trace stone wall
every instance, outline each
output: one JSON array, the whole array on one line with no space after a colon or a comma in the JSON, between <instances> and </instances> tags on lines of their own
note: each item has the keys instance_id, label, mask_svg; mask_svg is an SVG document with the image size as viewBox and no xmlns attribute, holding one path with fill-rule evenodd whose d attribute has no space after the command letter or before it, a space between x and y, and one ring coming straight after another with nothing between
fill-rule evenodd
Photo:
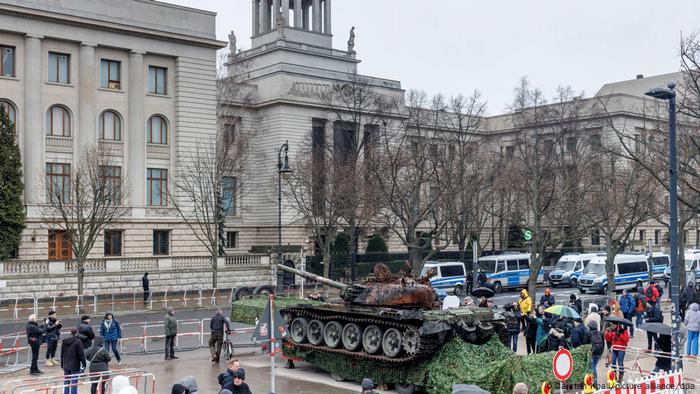
<instances>
[{"instance_id":1,"label":"stone wall","mask_svg":"<svg viewBox=\"0 0 700 394\"><path fill-rule=\"evenodd\" d=\"M149 272L150 286L151 291L208 289L212 287L213 271L208 257L204 256L193 257L99 260L89 260L86 264L86 270L84 282L84 294L127 293L142 291L141 278L145 272ZM0 287L0 299L14 298L71 295L77 294L77 274L73 262L25 261L0 262L1 280L6 287ZM241 255L218 258L218 288L232 288L244 286L258 286L264 284L273 284L273 269L270 257L266 255Z\"/></svg>"}]
</instances>

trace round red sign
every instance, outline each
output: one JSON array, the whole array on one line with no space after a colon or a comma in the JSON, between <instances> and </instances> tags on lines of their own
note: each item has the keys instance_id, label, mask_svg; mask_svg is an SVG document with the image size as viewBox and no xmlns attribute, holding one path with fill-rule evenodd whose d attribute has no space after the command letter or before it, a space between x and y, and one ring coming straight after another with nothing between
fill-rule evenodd
<instances>
[{"instance_id":1,"label":"round red sign","mask_svg":"<svg viewBox=\"0 0 700 394\"><path fill-rule=\"evenodd\" d=\"M573 360L571 355L569 351L562 348L555 355L553 361L553 371L555 376L558 380L562 382L566 380L571 376L573 368Z\"/></svg>"}]
</instances>

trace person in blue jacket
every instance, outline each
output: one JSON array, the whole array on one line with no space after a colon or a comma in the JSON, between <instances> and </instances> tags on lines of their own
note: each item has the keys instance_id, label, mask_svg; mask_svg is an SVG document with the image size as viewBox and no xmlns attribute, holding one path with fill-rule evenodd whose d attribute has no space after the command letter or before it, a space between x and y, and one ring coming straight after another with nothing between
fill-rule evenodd
<instances>
[{"instance_id":1,"label":"person in blue jacket","mask_svg":"<svg viewBox=\"0 0 700 394\"><path fill-rule=\"evenodd\" d=\"M104 340L104 347L108 353L111 346L118 364L121 365L121 357L118 351L118 340L122 338L122 333L120 325L111 312L106 313L102 323L100 325L100 335Z\"/></svg>"},{"instance_id":2,"label":"person in blue jacket","mask_svg":"<svg viewBox=\"0 0 700 394\"><path fill-rule=\"evenodd\" d=\"M632 321L632 318L635 314L636 301L634 297L630 295L627 289L623 290L623 291L619 301L620 306L620 310L623 314L624 318ZM630 338L634 336L634 330L630 330L631 332Z\"/></svg>"}]
</instances>

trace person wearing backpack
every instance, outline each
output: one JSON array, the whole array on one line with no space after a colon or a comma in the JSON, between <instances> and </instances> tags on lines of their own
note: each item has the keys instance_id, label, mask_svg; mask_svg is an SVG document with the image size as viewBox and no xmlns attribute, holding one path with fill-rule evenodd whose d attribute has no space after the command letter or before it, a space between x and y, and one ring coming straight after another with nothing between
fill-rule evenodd
<instances>
[{"instance_id":1,"label":"person wearing backpack","mask_svg":"<svg viewBox=\"0 0 700 394\"><path fill-rule=\"evenodd\" d=\"M576 348L585 344L590 343L590 333L584 324L578 319L574 321L575 327L571 333L571 344L572 348Z\"/></svg>"},{"instance_id":2,"label":"person wearing backpack","mask_svg":"<svg viewBox=\"0 0 700 394\"><path fill-rule=\"evenodd\" d=\"M602 333L598 329L598 325L595 321L591 321L588 323L588 327L590 335L590 341L592 348L592 369L594 377L594 383L597 382L597 366L604 352L605 346Z\"/></svg>"},{"instance_id":3,"label":"person wearing backpack","mask_svg":"<svg viewBox=\"0 0 700 394\"><path fill-rule=\"evenodd\" d=\"M646 297L646 302L649 303L656 303L659 296L659 294L655 281L651 281L649 285L645 288L644 293Z\"/></svg>"}]
</instances>

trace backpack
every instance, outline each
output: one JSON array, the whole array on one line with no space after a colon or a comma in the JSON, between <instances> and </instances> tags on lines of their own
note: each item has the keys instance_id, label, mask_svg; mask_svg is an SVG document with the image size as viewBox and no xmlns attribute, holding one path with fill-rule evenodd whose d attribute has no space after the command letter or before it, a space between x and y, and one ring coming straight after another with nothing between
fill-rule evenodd
<instances>
[{"instance_id":1,"label":"backpack","mask_svg":"<svg viewBox=\"0 0 700 394\"><path fill-rule=\"evenodd\" d=\"M647 299L652 300L653 298L653 289L651 285L647 287L645 291L645 296L646 294Z\"/></svg>"},{"instance_id":2,"label":"backpack","mask_svg":"<svg viewBox=\"0 0 700 394\"><path fill-rule=\"evenodd\" d=\"M659 296L660 299L663 294L663 287L659 285L656 286Z\"/></svg>"},{"instance_id":3,"label":"backpack","mask_svg":"<svg viewBox=\"0 0 700 394\"><path fill-rule=\"evenodd\" d=\"M603 340L601 331L591 331L590 334L590 342L592 346L592 355L599 355L603 354L605 346Z\"/></svg>"}]
</instances>

